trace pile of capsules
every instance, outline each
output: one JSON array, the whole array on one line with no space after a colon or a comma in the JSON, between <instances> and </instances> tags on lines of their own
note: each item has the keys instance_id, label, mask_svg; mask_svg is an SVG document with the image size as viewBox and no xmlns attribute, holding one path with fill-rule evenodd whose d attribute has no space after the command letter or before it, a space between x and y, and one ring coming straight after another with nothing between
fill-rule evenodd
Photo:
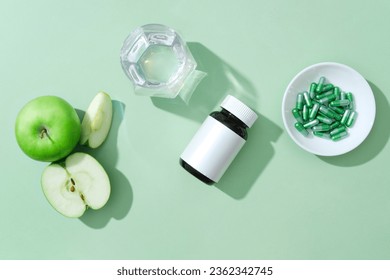
<instances>
[{"instance_id":1,"label":"pile of capsules","mask_svg":"<svg viewBox=\"0 0 390 280\"><path fill-rule=\"evenodd\" d=\"M344 92L338 87L330 83L326 83L326 78L322 76L317 83L311 83L309 91L305 91L297 94L296 106L292 111L293 116L297 121L294 126L302 135L306 136L310 135L308 130L311 130L315 136L336 141L340 140L348 136L348 128L352 127L357 117L357 113L354 109L354 99L351 92Z\"/></svg>"}]
</instances>

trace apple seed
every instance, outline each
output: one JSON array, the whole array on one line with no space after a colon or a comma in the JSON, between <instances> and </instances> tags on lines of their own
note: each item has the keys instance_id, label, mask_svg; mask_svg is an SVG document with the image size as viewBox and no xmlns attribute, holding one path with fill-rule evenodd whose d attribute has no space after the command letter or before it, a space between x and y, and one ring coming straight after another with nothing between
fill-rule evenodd
<instances>
[{"instance_id":1,"label":"apple seed","mask_svg":"<svg viewBox=\"0 0 390 280\"><path fill-rule=\"evenodd\" d=\"M71 192L74 192L75 190L75 182L72 177L71 179L70 177L70 180L72 185L70 189Z\"/></svg>"}]
</instances>

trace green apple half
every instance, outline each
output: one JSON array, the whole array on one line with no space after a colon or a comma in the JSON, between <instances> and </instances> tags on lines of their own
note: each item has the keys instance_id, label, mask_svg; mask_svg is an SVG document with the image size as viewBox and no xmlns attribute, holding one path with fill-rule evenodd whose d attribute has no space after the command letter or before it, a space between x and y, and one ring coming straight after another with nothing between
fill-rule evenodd
<instances>
[{"instance_id":1,"label":"green apple half","mask_svg":"<svg viewBox=\"0 0 390 280\"><path fill-rule=\"evenodd\" d=\"M15 134L17 142L20 147L25 154L33 159L41 161L56 161L70 154L79 141L81 131L80 120L74 108L68 102L61 98L56 96L40 96L27 103L20 111L16 119L15 128Z\"/></svg>"},{"instance_id":2,"label":"green apple half","mask_svg":"<svg viewBox=\"0 0 390 280\"><path fill-rule=\"evenodd\" d=\"M80 144L89 146L91 148L96 148L100 146L105 140L109 132L111 126L112 118L112 101L110 97L107 93L103 92L99 92L94 98L91 102L83 118L81 125L81 133Z\"/></svg>"},{"instance_id":3,"label":"green apple half","mask_svg":"<svg viewBox=\"0 0 390 280\"><path fill-rule=\"evenodd\" d=\"M41 180L42 189L48 201L58 212L67 217L76 218L82 216L88 207L96 210L102 208L107 202L109 198L111 190L110 182L107 174L104 169L96 159L86 153L78 152L68 156L62 164L52 163L44 169Z\"/></svg>"}]
</instances>

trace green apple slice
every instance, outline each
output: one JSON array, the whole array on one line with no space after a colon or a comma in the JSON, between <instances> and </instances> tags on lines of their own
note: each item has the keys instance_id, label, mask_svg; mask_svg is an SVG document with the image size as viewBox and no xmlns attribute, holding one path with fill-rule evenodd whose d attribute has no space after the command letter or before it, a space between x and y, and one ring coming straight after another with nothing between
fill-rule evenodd
<instances>
[{"instance_id":1,"label":"green apple slice","mask_svg":"<svg viewBox=\"0 0 390 280\"><path fill-rule=\"evenodd\" d=\"M96 148L100 146L105 140L109 132L111 126L112 118L112 101L110 97L107 93L103 92L99 92L94 98L87 109L82 121L81 126L81 133L80 144L88 146L92 148Z\"/></svg>"},{"instance_id":2,"label":"green apple slice","mask_svg":"<svg viewBox=\"0 0 390 280\"><path fill-rule=\"evenodd\" d=\"M56 163L51 164L44 169L41 180L42 189L48 201L58 212L67 217L71 217L76 218L82 216L88 207L96 210L102 208L107 202L109 198L111 189L108 176L103 168L97 160L91 156L85 153L78 152L70 155L66 158L64 163L60 164Z\"/></svg>"}]
</instances>

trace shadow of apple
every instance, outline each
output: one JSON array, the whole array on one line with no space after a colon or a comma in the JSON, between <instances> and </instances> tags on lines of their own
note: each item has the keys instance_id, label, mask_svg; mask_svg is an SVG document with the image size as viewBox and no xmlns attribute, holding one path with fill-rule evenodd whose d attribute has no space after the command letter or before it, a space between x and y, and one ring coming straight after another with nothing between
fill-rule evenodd
<instances>
[{"instance_id":1,"label":"shadow of apple","mask_svg":"<svg viewBox=\"0 0 390 280\"><path fill-rule=\"evenodd\" d=\"M125 104L117 100L113 100L113 116L111 128L106 140L101 146L95 149L91 149L87 147L81 146L77 148L78 150L89 154L95 158L103 167L106 171L109 177L111 186L111 192L110 197L107 203L103 208L96 210L88 209L80 219L83 223L92 228L96 229L105 227L112 218L119 220L123 219L129 212L131 208L133 200L133 193L130 182L123 173L116 168L116 166L118 159L118 150L117 143L118 131L124 115L125 109ZM78 114L81 119L85 112L77 109Z\"/></svg>"}]
</instances>

